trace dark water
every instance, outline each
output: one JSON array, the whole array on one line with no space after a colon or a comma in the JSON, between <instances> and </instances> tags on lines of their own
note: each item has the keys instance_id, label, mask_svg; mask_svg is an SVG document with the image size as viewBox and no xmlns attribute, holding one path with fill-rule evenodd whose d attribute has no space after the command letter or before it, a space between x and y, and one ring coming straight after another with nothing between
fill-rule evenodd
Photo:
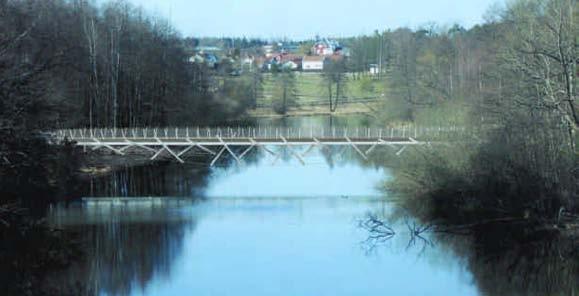
<instances>
[{"instance_id":1,"label":"dark water","mask_svg":"<svg viewBox=\"0 0 579 296\"><path fill-rule=\"evenodd\" d=\"M288 154L278 161L264 153L253 154L245 166L222 165L211 169L202 164L166 165L128 169L87 183L86 197L114 197L105 199L89 199L82 203L55 206L50 210L49 220L54 226L79 232L87 247L85 260L57 277L55 281L71 284L80 283L83 294L114 295L460 295L574 295L577 285L575 270L557 260L561 252L543 245L535 246L536 252L520 252L526 248L515 247L497 253L495 257L484 256L485 248L477 250L463 238L442 238L429 235L413 239L404 220L391 223L397 235L383 243L373 244L366 241L371 234L359 225L372 213L379 217L391 217L399 203L378 189L390 175L389 171L363 162L353 154L317 150L306 158L308 164L304 166ZM309 118L283 122L291 126L323 122L331 125L325 118ZM490 237L486 241L500 241L501 237ZM118 197L139 197L134 199L114 199ZM348 118L345 122L363 120Z\"/></svg>"}]
</instances>

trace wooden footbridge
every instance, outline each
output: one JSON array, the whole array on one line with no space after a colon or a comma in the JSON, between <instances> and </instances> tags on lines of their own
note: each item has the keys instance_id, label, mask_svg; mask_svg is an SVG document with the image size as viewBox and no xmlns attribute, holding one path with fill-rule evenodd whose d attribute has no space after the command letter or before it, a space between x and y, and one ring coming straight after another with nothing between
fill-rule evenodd
<instances>
[{"instance_id":1,"label":"wooden footbridge","mask_svg":"<svg viewBox=\"0 0 579 296\"><path fill-rule=\"evenodd\" d=\"M261 149L279 159L282 155L271 150L272 145L286 147L287 151L305 165L304 157L317 147L330 146L337 146L350 147L365 159L379 146L389 146L397 149L396 155L403 153L408 146L430 145L431 136L451 131L451 128L431 128L403 127L383 129L375 128L292 128L267 127L206 128L196 127L192 128L141 128L119 129L73 129L56 131L52 135L59 141L72 141L77 145L91 150L106 149L120 155L125 155L134 149L140 149L151 153L151 160L157 160L164 152L180 163L185 163L184 156L195 148L213 156L211 167L225 154L230 154L238 163L242 163L243 158L253 149ZM235 153L233 147L241 147L245 149L239 154Z\"/></svg>"}]
</instances>

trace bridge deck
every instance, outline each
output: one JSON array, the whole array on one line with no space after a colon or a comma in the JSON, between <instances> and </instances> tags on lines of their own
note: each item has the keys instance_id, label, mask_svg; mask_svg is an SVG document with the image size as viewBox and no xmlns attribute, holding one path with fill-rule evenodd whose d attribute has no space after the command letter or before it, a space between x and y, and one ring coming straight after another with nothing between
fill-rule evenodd
<instances>
[{"instance_id":1,"label":"bridge deck","mask_svg":"<svg viewBox=\"0 0 579 296\"><path fill-rule=\"evenodd\" d=\"M384 129L374 128L311 128L307 129L263 127L237 128L199 128L151 128L129 129L84 129L55 131L54 136L60 141L68 140L75 142L78 146L89 147L95 150L102 148L108 149L120 155L125 155L128 149L134 147L146 150L154 154L150 160L156 160L163 152L167 152L179 162L184 163L182 156L196 148L215 156L211 164L212 165L226 152L234 157L236 161L241 162L242 158L253 149L260 148L277 157L280 156L266 147L271 146L285 146L298 159L304 164L303 157L314 148L325 145L330 146L350 146L365 159L378 146L387 145L393 147L401 146L397 154L401 154L409 145L429 145L428 135L439 134L457 130L452 128L429 128L405 127ZM230 147L243 146L248 148L240 155L236 155ZM309 145L305 153L298 153L291 147ZM370 146L366 151L362 151L360 146ZM213 151L210 147L219 147L220 151Z\"/></svg>"}]
</instances>

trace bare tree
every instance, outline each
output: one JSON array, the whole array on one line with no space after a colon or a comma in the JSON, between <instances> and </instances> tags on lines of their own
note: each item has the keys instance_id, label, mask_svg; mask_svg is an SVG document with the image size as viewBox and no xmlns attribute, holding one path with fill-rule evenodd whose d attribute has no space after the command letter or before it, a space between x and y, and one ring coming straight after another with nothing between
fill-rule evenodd
<instances>
[{"instance_id":1,"label":"bare tree","mask_svg":"<svg viewBox=\"0 0 579 296\"><path fill-rule=\"evenodd\" d=\"M322 75L324 79L327 90L328 97L330 109L330 112L335 112L337 109L339 103L339 99L344 95L344 90L346 83L346 72L347 72L345 60L340 56L334 56L330 58L325 62L324 69ZM335 86L335 97L333 90Z\"/></svg>"},{"instance_id":2,"label":"bare tree","mask_svg":"<svg viewBox=\"0 0 579 296\"><path fill-rule=\"evenodd\" d=\"M520 74L523 81L534 87L535 96L530 96L518 99L531 105L533 99L536 106L557 115L567 125L571 147L575 148L575 134L579 126L579 118L577 112L578 98L575 92L578 56L577 47L577 36L579 36L579 25L574 19L578 3L573 0L531 0L516 2L507 12L506 18L513 26L509 36L513 46L505 54L506 63L512 71Z\"/></svg>"}]
</instances>

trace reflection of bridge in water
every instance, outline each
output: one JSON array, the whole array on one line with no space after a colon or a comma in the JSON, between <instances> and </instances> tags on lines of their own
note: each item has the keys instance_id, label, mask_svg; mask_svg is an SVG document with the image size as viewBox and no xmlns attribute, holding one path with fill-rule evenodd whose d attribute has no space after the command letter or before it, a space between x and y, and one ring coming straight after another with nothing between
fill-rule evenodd
<instances>
[{"instance_id":1,"label":"reflection of bridge in water","mask_svg":"<svg viewBox=\"0 0 579 296\"><path fill-rule=\"evenodd\" d=\"M397 149L396 155L402 154L407 147L429 145L431 140L445 133L458 131L457 128L447 127L427 128L402 126L395 128L285 128L267 127L209 128L141 128L119 129L87 129L59 130L54 134L59 141L70 140L80 146L94 150L107 149L119 155L126 155L132 149L139 149L152 153L151 160L157 160L164 152L181 163L185 163L184 156L196 148L213 156L211 167L225 154L230 154L239 164L252 149L261 149L274 156L276 161L281 157L281 153L274 152L268 147L275 146L286 147L289 153L305 165L304 158L317 147L332 146L350 147L365 159L379 146L389 146ZM233 147L246 147L240 154L235 153ZM308 146L304 151L298 151L300 146Z\"/></svg>"}]
</instances>

